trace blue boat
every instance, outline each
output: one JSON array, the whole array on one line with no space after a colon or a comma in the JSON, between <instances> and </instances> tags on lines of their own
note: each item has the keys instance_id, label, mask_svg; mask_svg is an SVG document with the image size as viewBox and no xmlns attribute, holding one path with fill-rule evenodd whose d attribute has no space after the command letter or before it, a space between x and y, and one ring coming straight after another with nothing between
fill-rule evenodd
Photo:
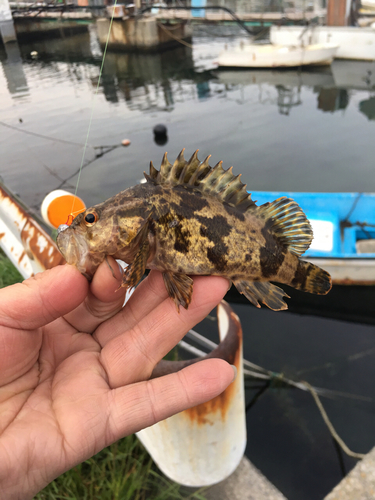
<instances>
[{"instance_id":1,"label":"blue boat","mask_svg":"<svg viewBox=\"0 0 375 500\"><path fill-rule=\"evenodd\" d=\"M330 273L335 284L348 285L375 285L375 193L317 193L252 191L252 199L259 205L272 201L282 196L286 196L295 200L301 207L310 221L314 234L314 238L310 247L302 257L325 269Z\"/></svg>"}]
</instances>

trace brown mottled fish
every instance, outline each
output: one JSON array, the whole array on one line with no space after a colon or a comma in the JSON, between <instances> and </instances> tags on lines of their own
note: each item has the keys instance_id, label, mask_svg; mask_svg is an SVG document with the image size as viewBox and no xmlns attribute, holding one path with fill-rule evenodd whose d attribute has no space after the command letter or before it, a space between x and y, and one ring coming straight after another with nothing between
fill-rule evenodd
<instances>
[{"instance_id":1,"label":"brown mottled fish","mask_svg":"<svg viewBox=\"0 0 375 500\"><path fill-rule=\"evenodd\" d=\"M209 157L200 163L196 151L189 161L185 160L182 151L172 166L165 153L159 172L150 163L150 173L145 175L147 182L130 188L78 215L69 227L60 230L57 240L58 247L68 263L75 265L89 280L107 255L123 260L129 264L123 278L122 287L133 287L138 283L147 268L161 270L168 293L179 309L180 304L187 309L191 301L193 281L188 275L219 275L230 279L239 291L259 308L259 300L273 310L288 309L282 297L288 297L282 289L269 282L273 281L286 284L303 291L318 294L327 294L331 287L331 278L327 272L312 264L298 259L308 249L313 237L311 226L300 207L291 199L284 197L260 206L255 205L239 176L234 176L231 169L223 170L221 161L213 168L208 165Z\"/></svg>"}]
</instances>

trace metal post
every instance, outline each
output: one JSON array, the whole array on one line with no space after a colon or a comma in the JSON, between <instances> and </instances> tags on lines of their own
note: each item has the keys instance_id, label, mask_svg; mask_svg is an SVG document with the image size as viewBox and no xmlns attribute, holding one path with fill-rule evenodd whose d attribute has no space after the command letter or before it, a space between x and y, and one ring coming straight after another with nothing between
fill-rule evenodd
<instances>
[{"instance_id":1,"label":"metal post","mask_svg":"<svg viewBox=\"0 0 375 500\"><path fill-rule=\"evenodd\" d=\"M218 307L218 321L220 340L219 346L205 357L221 358L226 360L237 367L238 374L236 380L220 395L208 402L186 410L137 433L138 437L142 442L162 472L176 482L193 487L205 486L217 483L225 479L235 470L242 458L246 445L246 430L244 396L242 341L242 328L238 317L226 302L222 301ZM159 363L152 374L152 378L176 371L197 360L188 361L163 361Z\"/></svg>"},{"instance_id":2,"label":"metal post","mask_svg":"<svg viewBox=\"0 0 375 500\"><path fill-rule=\"evenodd\" d=\"M8 0L0 0L0 34L2 38L4 44L10 42L16 41L17 40L12 17L10 6Z\"/></svg>"}]
</instances>

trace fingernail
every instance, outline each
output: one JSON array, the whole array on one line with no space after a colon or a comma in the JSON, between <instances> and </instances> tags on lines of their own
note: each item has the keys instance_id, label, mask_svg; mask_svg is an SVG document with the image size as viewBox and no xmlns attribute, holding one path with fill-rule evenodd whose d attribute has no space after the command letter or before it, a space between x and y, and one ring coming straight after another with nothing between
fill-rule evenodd
<instances>
[{"instance_id":1,"label":"fingernail","mask_svg":"<svg viewBox=\"0 0 375 500\"><path fill-rule=\"evenodd\" d=\"M226 291L229 291L231 289L232 285L232 281L230 280L228 280L228 290Z\"/></svg>"},{"instance_id":2,"label":"fingernail","mask_svg":"<svg viewBox=\"0 0 375 500\"><path fill-rule=\"evenodd\" d=\"M232 381L233 383L236 379L237 375L237 369L235 365L231 365L232 369L233 367L234 377Z\"/></svg>"}]
</instances>

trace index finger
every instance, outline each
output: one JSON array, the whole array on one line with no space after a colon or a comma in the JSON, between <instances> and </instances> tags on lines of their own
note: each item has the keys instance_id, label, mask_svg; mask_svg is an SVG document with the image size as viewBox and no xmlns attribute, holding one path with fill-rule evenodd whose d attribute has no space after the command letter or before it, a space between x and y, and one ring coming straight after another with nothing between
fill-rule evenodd
<instances>
[{"instance_id":1,"label":"index finger","mask_svg":"<svg viewBox=\"0 0 375 500\"><path fill-rule=\"evenodd\" d=\"M122 277L122 272L119 265L112 257L108 257L107 260L102 262L95 273L86 298L76 309L65 315L65 319L74 327L79 331L91 333L104 321L110 318L122 309L125 300L126 288L120 288Z\"/></svg>"}]
</instances>

